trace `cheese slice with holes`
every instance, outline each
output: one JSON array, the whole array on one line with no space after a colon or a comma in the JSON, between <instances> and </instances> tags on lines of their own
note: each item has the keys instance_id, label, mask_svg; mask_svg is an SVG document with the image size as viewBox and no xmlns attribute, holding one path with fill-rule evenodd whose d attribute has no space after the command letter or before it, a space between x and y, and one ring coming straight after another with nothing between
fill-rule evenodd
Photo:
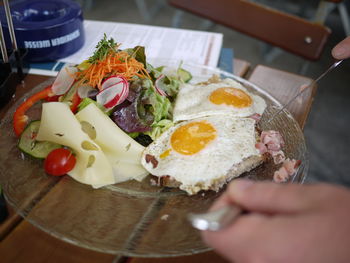
<instances>
[{"instance_id":1,"label":"cheese slice with holes","mask_svg":"<svg viewBox=\"0 0 350 263\"><path fill-rule=\"evenodd\" d=\"M90 134L92 140L94 140L101 148L110 162L113 168L117 183L131 179L142 180L148 173L141 164L141 157L144 147L134 140L123 131L105 114L94 104L92 103L76 114L76 118L83 124L92 127L89 129L94 131Z\"/></svg>"},{"instance_id":2,"label":"cheese slice with holes","mask_svg":"<svg viewBox=\"0 0 350 263\"><path fill-rule=\"evenodd\" d=\"M54 142L72 148L76 156L76 165L68 174L76 180L82 183L91 185L96 188L115 183L112 166L100 146L90 139L86 133L82 131L81 125L69 108L67 104L59 102L51 102L42 104L42 111L41 122L37 137L37 140Z\"/></svg>"},{"instance_id":3,"label":"cheese slice with holes","mask_svg":"<svg viewBox=\"0 0 350 263\"><path fill-rule=\"evenodd\" d=\"M120 161L121 162L117 162L113 165L112 166L116 182L117 183L123 182L128 180L133 179L140 182L141 181L150 173L141 165L131 163Z\"/></svg>"}]
</instances>

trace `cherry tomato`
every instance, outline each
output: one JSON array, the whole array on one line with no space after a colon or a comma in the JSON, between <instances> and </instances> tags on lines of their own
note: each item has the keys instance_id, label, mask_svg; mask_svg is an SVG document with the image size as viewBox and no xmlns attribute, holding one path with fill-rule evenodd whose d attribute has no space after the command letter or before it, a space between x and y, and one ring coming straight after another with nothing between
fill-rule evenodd
<instances>
[{"instance_id":1,"label":"cherry tomato","mask_svg":"<svg viewBox=\"0 0 350 263\"><path fill-rule=\"evenodd\" d=\"M76 162L76 158L70 150L63 148L59 148L50 152L46 158L44 162L44 167L46 172L51 175L60 176L65 174L72 170L74 167Z\"/></svg>"}]
</instances>

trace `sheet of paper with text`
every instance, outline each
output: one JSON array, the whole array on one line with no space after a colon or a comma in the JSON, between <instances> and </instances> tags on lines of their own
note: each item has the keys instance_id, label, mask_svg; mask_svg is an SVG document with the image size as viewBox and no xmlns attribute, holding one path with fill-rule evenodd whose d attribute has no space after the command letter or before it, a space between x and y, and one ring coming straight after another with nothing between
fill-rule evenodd
<instances>
[{"instance_id":1,"label":"sheet of paper with text","mask_svg":"<svg viewBox=\"0 0 350 263\"><path fill-rule=\"evenodd\" d=\"M98 21L86 20L84 21L86 40L84 46L77 52L72 55L59 60L63 62L78 64L90 57L93 53L97 44L103 37L105 32L108 38L112 37L117 43L121 43L120 49L131 48L138 45L145 47L147 62L155 66L160 66L168 62L182 61L212 67L217 67L223 40L223 35L219 33L163 27L145 25Z\"/></svg>"}]
</instances>

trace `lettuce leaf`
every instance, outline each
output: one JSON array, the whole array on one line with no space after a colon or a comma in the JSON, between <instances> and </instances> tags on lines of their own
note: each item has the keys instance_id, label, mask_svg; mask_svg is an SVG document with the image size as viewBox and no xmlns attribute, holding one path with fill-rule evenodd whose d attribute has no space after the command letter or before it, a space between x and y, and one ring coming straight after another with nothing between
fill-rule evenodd
<instances>
[{"instance_id":1,"label":"lettuce leaf","mask_svg":"<svg viewBox=\"0 0 350 263\"><path fill-rule=\"evenodd\" d=\"M129 93L127 99L122 104L117 106L112 114L112 120L122 129L128 133L142 132L140 133L152 132L154 125L158 123L161 120L171 118L172 106L168 98L160 95L156 91L151 80L146 79L144 80L139 79L132 82L129 88Z\"/></svg>"},{"instance_id":2,"label":"lettuce leaf","mask_svg":"<svg viewBox=\"0 0 350 263\"><path fill-rule=\"evenodd\" d=\"M141 46L135 46L134 48L130 48L123 50L125 51L131 56L135 58L138 61L142 63L145 67L145 68L147 67L145 51L145 47Z\"/></svg>"},{"instance_id":3,"label":"lettuce leaf","mask_svg":"<svg viewBox=\"0 0 350 263\"><path fill-rule=\"evenodd\" d=\"M90 98L84 98L80 103L78 106L78 111L80 111L90 104L93 103L103 112L107 115L109 116L111 113L111 111L108 111L105 107L94 100Z\"/></svg>"},{"instance_id":4,"label":"lettuce leaf","mask_svg":"<svg viewBox=\"0 0 350 263\"><path fill-rule=\"evenodd\" d=\"M152 140L154 140L158 138L162 133L171 127L175 125L174 124L171 120L167 119L164 119L152 125L152 130L148 132L144 133L149 136L150 136Z\"/></svg>"}]
</instances>

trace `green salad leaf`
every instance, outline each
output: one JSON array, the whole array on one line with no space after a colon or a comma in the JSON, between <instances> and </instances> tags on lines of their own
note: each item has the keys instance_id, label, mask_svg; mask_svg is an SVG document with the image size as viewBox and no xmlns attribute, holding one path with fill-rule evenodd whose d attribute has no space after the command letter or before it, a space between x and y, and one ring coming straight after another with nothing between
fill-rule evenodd
<instances>
[{"instance_id":1,"label":"green salad leaf","mask_svg":"<svg viewBox=\"0 0 350 263\"><path fill-rule=\"evenodd\" d=\"M136 46L133 48L126 49L123 51L126 51L130 56L135 58L138 61L142 63L145 67L146 69L147 64L146 59L145 48L142 46Z\"/></svg>"},{"instance_id":2,"label":"green salad leaf","mask_svg":"<svg viewBox=\"0 0 350 263\"><path fill-rule=\"evenodd\" d=\"M139 110L139 112L142 112L142 108L143 109L147 110L147 106L147 105L152 107L148 109L148 111L150 111L154 117L154 119L152 125L158 122L163 119L167 119L173 117L171 116L172 110L172 106L168 98L157 93L153 86L152 82L149 80L144 80L143 83L144 91L142 95L141 96L141 100L143 103L139 106L143 106Z\"/></svg>"},{"instance_id":3,"label":"green salad leaf","mask_svg":"<svg viewBox=\"0 0 350 263\"><path fill-rule=\"evenodd\" d=\"M171 127L175 125L174 124L171 120L167 119L163 119L157 122L152 125L152 130L148 132L145 132L145 134L150 136L152 140L154 140L158 138L163 132L167 130Z\"/></svg>"},{"instance_id":4,"label":"green salad leaf","mask_svg":"<svg viewBox=\"0 0 350 263\"><path fill-rule=\"evenodd\" d=\"M109 116L111 113L111 111L108 111L105 107L94 100L90 98L84 98L80 103L78 106L78 112L85 108L87 106L92 103L96 105L99 109L107 115Z\"/></svg>"}]
</instances>

